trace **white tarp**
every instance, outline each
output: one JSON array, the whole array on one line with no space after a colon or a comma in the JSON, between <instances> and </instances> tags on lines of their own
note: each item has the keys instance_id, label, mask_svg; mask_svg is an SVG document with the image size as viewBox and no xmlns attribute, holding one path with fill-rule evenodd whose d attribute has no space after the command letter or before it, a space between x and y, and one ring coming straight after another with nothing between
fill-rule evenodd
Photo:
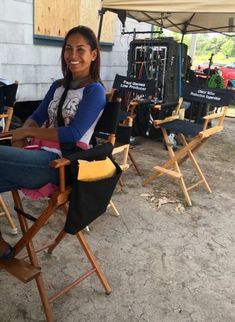
<instances>
[{"instance_id":1,"label":"white tarp","mask_svg":"<svg viewBox=\"0 0 235 322\"><path fill-rule=\"evenodd\" d=\"M228 33L235 32L235 0L153 0L131 0L127 1L123 0L103 0L103 8L116 12L120 10L125 10L127 17L133 18L140 22L144 22L163 27L167 29L185 34L186 33L218 32Z\"/></svg>"}]
</instances>

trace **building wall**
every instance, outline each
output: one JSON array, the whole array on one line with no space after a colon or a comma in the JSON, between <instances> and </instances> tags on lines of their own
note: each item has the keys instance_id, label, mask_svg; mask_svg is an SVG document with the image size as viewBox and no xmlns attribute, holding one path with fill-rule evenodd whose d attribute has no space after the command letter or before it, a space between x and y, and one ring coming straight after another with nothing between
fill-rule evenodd
<instances>
[{"instance_id":1,"label":"building wall","mask_svg":"<svg viewBox=\"0 0 235 322\"><path fill-rule=\"evenodd\" d=\"M43 98L53 80L63 77L60 70L60 55L61 49L60 47L44 45L35 45L33 42L33 0L0 0L0 77L5 78L12 81L19 80L19 100L23 101L28 100L35 100ZM125 76L127 69L127 57L128 43L132 40L132 36L120 36L121 26L116 16L114 45L111 51L101 51L102 62L101 75L107 89L111 88L116 72ZM132 20L128 20L127 28L130 32L135 26L137 30L149 28Z\"/></svg>"}]
</instances>

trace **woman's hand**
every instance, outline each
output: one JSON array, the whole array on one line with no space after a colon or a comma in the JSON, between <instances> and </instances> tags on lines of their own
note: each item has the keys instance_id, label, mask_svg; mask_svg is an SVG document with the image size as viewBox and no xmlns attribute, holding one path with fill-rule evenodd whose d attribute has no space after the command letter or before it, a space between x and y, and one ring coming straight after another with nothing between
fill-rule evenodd
<instances>
[{"instance_id":1,"label":"woman's hand","mask_svg":"<svg viewBox=\"0 0 235 322\"><path fill-rule=\"evenodd\" d=\"M22 148L26 146L28 144L27 139L21 139L23 140L11 141L11 146L13 147Z\"/></svg>"},{"instance_id":2,"label":"woman's hand","mask_svg":"<svg viewBox=\"0 0 235 322\"><path fill-rule=\"evenodd\" d=\"M27 128L19 128L14 130L13 129L12 134L11 145L14 147L22 147L26 145L27 145L27 137L28 135Z\"/></svg>"},{"instance_id":3,"label":"woman's hand","mask_svg":"<svg viewBox=\"0 0 235 322\"><path fill-rule=\"evenodd\" d=\"M29 144L28 143L27 137L31 137L31 135L30 131L32 131L32 128L38 128L38 126L33 120L29 119L24 123L23 127L13 130L12 133L13 134L11 142L11 146L21 148Z\"/></svg>"}]
</instances>

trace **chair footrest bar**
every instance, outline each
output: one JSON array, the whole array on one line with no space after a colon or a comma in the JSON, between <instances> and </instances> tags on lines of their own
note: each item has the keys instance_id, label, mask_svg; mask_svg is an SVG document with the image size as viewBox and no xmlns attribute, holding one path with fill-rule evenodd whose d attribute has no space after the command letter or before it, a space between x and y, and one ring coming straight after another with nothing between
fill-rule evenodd
<instances>
[{"instance_id":1,"label":"chair footrest bar","mask_svg":"<svg viewBox=\"0 0 235 322\"><path fill-rule=\"evenodd\" d=\"M38 267L36 267L21 259L16 258L12 258L12 259L0 261L0 269L3 269L21 281L25 283L29 282L30 281L35 278L35 276L41 272L41 269Z\"/></svg>"},{"instance_id":2,"label":"chair footrest bar","mask_svg":"<svg viewBox=\"0 0 235 322\"><path fill-rule=\"evenodd\" d=\"M182 178L182 174L172 170L170 170L160 166L155 166L154 169L155 170L158 172L163 173L171 177L178 179Z\"/></svg>"},{"instance_id":3,"label":"chair footrest bar","mask_svg":"<svg viewBox=\"0 0 235 322\"><path fill-rule=\"evenodd\" d=\"M94 268L92 269L78 278L68 285L63 289L59 292L55 294L49 298L49 302L51 303L58 298L69 291L72 288L81 282L95 272L96 272L96 268Z\"/></svg>"},{"instance_id":4,"label":"chair footrest bar","mask_svg":"<svg viewBox=\"0 0 235 322\"><path fill-rule=\"evenodd\" d=\"M193 189L198 186L198 185L203 184L204 181L203 180L199 180L199 181L192 185L188 187L187 186L187 191L189 191Z\"/></svg>"},{"instance_id":5,"label":"chair footrest bar","mask_svg":"<svg viewBox=\"0 0 235 322\"><path fill-rule=\"evenodd\" d=\"M19 214L30 220L34 222L36 222L37 218L36 218L29 214L24 212L24 211L16 207L14 207L14 210Z\"/></svg>"}]
</instances>

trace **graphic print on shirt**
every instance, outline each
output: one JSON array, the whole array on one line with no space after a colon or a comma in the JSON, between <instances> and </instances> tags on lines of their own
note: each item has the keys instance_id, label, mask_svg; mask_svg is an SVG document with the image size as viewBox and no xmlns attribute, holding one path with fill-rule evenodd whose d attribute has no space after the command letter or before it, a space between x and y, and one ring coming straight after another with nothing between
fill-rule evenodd
<instances>
[{"instance_id":1,"label":"graphic print on shirt","mask_svg":"<svg viewBox=\"0 0 235 322\"><path fill-rule=\"evenodd\" d=\"M82 98L84 88L80 88L82 89L70 90L68 92L65 101L62 108L62 113L64 120L65 127L66 126L68 126L74 118L76 114L78 106ZM60 98L64 89L63 87L59 87L55 92L53 100L50 103L48 109L49 123L49 127L56 127L57 125L57 111L60 100Z\"/></svg>"}]
</instances>

